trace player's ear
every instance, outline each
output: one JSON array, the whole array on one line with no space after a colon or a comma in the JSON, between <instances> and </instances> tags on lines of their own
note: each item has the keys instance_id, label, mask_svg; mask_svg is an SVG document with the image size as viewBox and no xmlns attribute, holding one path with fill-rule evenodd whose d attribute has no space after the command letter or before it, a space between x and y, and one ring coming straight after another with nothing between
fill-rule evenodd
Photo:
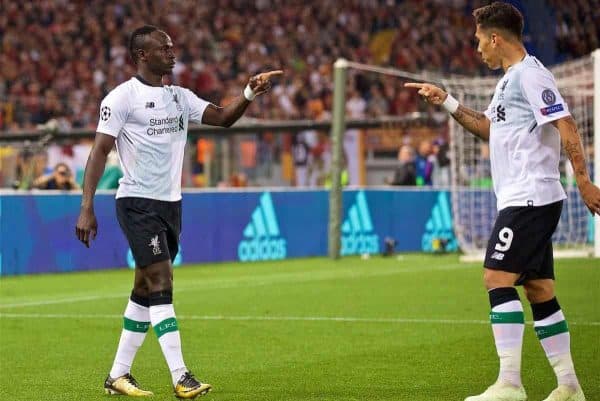
<instances>
[{"instance_id":1,"label":"player's ear","mask_svg":"<svg viewBox=\"0 0 600 401\"><path fill-rule=\"evenodd\" d=\"M136 54L138 62L142 60L146 61L146 52L142 49L141 48L136 50Z\"/></svg>"}]
</instances>

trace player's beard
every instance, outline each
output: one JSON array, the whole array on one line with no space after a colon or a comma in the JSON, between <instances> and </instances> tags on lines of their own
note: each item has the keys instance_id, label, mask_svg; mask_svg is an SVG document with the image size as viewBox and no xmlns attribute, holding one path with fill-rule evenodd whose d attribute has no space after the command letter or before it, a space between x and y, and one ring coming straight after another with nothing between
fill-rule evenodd
<instances>
[{"instance_id":1,"label":"player's beard","mask_svg":"<svg viewBox=\"0 0 600 401\"><path fill-rule=\"evenodd\" d=\"M161 63L160 65L156 65L151 71L155 74L160 76L171 75L173 71L174 66L169 63Z\"/></svg>"}]
</instances>

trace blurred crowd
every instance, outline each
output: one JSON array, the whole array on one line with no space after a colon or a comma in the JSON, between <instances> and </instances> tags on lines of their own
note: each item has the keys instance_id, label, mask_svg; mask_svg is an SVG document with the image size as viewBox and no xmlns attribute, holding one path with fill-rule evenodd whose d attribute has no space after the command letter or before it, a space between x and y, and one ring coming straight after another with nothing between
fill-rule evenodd
<instances>
[{"instance_id":1,"label":"blurred crowd","mask_svg":"<svg viewBox=\"0 0 600 401\"><path fill-rule=\"evenodd\" d=\"M145 1L141 0L89 1L47 0L20 2L0 0L0 132L30 131L50 120L61 130L76 128L94 129L97 124L99 101L113 88L133 75L135 71L128 54L128 34L142 24L154 24L169 33L174 41L177 63L169 82L189 88L202 97L216 104L225 104L240 93L250 75L272 68L285 70L285 75L275 85L272 96L261 96L251 106L245 116L275 119L327 119L332 108L332 64L339 56L362 63L384 65L414 72L425 70L471 75L488 73L476 52L472 9L488 3L483 0L348 0L343 2L306 0L228 0L210 1L176 0ZM352 118L373 117L428 110L428 106L422 102L396 78L352 71L349 79L347 115ZM600 19L600 0L550 1L556 20L557 49L565 59L580 56L598 46ZM318 133L301 134L309 146L309 155L321 154L324 147ZM290 138L290 148L299 140ZM257 147L270 145L260 142Z\"/></svg>"},{"instance_id":2,"label":"blurred crowd","mask_svg":"<svg viewBox=\"0 0 600 401\"><path fill-rule=\"evenodd\" d=\"M465 74L486 73L475 51L471 10L486 1L399 0L393 1L353 0L340 2L264 0L178 1L70 1L64 0L19 2L0 0L0 35L2 50L0 54L0 98L2 102L0 130L30 129L54 116L63 128L76 127L92 128L96 125L99 100L111 89L135 73L127 52L128 34L136 27L148 22L164 28L173 38L179 60L171 81L194 90L199 95L215 103L221 103L238 94L250 75L269 68L283 68L287 73L276 89L276 96L262 98L250 111L250 115L266 118L313 118L315 113L308 105L310 100L321 102L325 111L331 108L331 65L336 58L343 57L364 63L388 65L409 71L432 70ZM582 0L569 2L551 0L556 11L558 46L561 52L579 56L598 46L598 27L600 23L599 0ZM395 79L369 76L356 80L356 88L371 114L396 114L414 110L418 105Z\"/></svg>"},{"instance_id":3,"label":"blurred crowd","mask_svg":"<svg viewBox=\"0 0 600 401\"><path fill-rule=\"evenodd\" d=\"M548 0L553 9L556 20L555 34L556 38L556 47L562 58L575 58L583 56L600 47L600 0L577 0L573 1L555 0Z\"/></svg>"}]
</instances>

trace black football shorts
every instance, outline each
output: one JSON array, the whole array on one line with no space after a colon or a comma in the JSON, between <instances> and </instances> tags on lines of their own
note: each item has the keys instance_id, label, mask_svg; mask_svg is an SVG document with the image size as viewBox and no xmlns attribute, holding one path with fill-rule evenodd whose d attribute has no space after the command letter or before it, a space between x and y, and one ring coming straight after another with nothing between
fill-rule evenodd
<instances>
[{"instance_id":1,"label":"black football shorts","mask_svg":"<svg viewBox=\"0 0 600 401\"><path fill-rule=\"evenodd\" d=\"M143 268L155 263L167 260L173 262L178 251L181 228L181 201L170 202L151 199L132 197L124 197L116 200L116 208L118 221L129 243L137 267Z\"/></svg>"},{"instance_id":2,"label":"black football shorts","mask_svg":"<svg viewBox=\"0 0 600 401\"><path fill-rule=\"evenodd\" d=\"M526 280L537 279L554 279L554 271L552 237L561 215L563 200L543 206L510 207L500 210L487 246L484 267L495 270L499 270L521 274L516 284L523 284Z\"/></svg>"}]
</instances>

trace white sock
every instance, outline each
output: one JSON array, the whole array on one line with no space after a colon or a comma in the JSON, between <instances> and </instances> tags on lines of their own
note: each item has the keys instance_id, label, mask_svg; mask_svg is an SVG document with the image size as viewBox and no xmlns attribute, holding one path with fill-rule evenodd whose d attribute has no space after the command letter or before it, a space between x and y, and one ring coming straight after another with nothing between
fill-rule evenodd
<instances>
[{"instance_id":1,"label":"white sock","mask_svg":"<svg viewBox=\"0 0 600 401\"><path fill-rule=\"evenodd\" d=\"M534 323L534 328L549 361L556 374L558 385L565 385L578 390L580 386L575 371L570 350L570 336L565 318L561 310L545 318Z\"/></svg>"},{"instance_id":2,"label":"white sock","mask_svg":"<svg viewBox=\"0 0 600 401\"><path fill-rule=\"evenodd\" d=\"M513 300L493 307L490 316L497 352L500 362L498 381L506 382L518 387L522 386L521 377L521 358L524 327L524 317L522 303L518 300Z\"/></svg>"},{"instance_id":3,"label":"white sock","mask_svg":"<svg viewBox=\"0 0 600 401\"><path fill-rule=\"evenodd\" d=\"M110 373L110 378L117 378L130 372L131 367L136 354L139 348L142 344L146 336L147 331L150 325L150 321L149 308L138 304L134 302L130 298L124 313L124 324L115 358Z\"/></svg>"},{"instance_id":4,"label":"white sock","mask_svg":"<svg viewBox=\"0 0 600 401\"><path fill-rule=\"evenodd\" d=\"M187 370L182 355L180 334L178 328L174 310L173 304L163 304L159 305L150 305L150 318L151 322L160 344L163 353L171 373L174 387L181 377Z\"/></svg>"}]
</instances>

